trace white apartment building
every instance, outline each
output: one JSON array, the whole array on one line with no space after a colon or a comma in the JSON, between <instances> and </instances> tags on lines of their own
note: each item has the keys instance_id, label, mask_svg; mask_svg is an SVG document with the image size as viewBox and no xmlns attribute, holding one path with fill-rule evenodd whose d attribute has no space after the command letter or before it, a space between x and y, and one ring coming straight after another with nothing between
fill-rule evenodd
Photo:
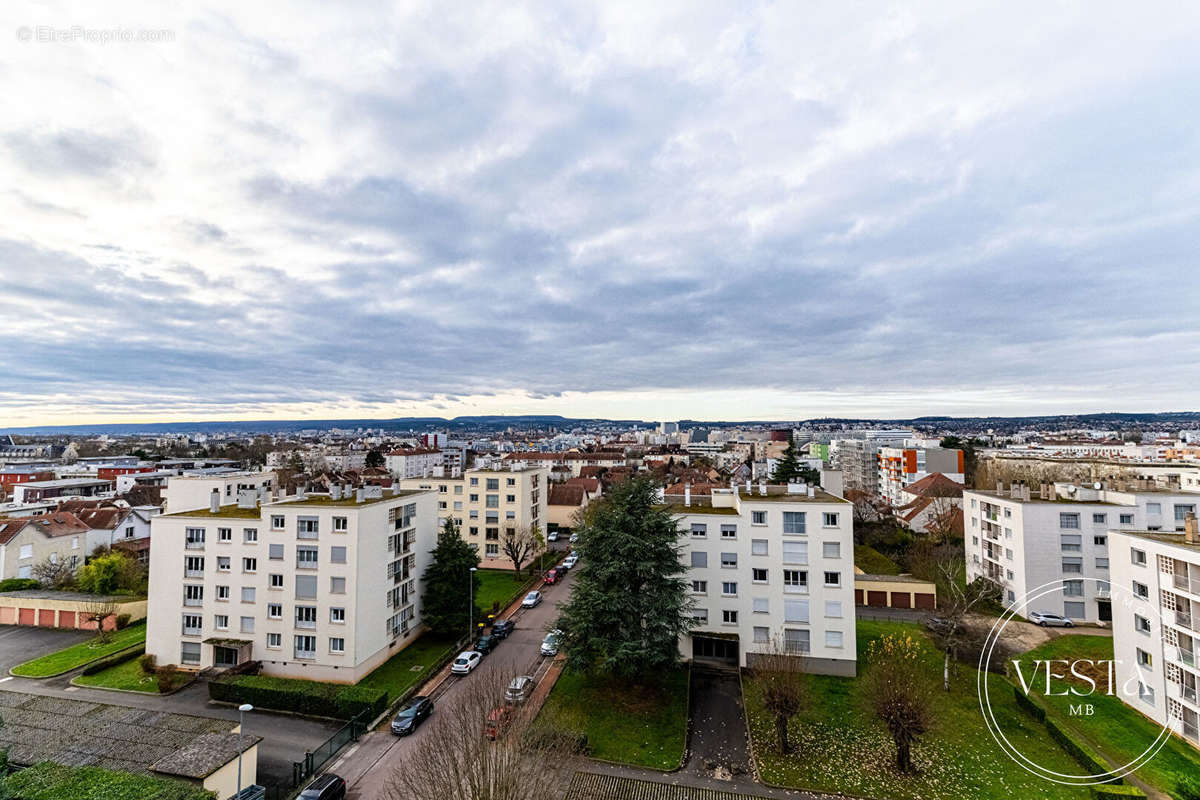
<instances>
[{"instance_id":1,"label":"white apartment building","mask_svg":"<svg viewBox=\"0 0 1200 800\"><path fill-rule=\"evenodd\" d=\"M550 469L543 467L526 467L523 461L506 462L491 468L471 468L458 478L409 478L398 481L404 489L435 490L439 527L447 519L453 520L465 539L481 554L481 567L511 569L512 563L503 552L502 541L509 530L517 531L537 527L545 534L548 520L545 512L550 484Z\"/></svg>"},{"instance_id":2,"label":"white apartment building","mask_svg":"<svg viewBox=\"0 0 1200 800\"><path fill-rule=\"evenodd\" d=\"M877 454L878 470L877 493L896 507L905 502L904 489L931 474L940 473L957 483L964 483L964 456L961 450L955 449L912 447L881 447Z\"/></svg>"},{"instance_id":3,"label":"white apartment building","mask_svg":"<svg viewBox=\"0 0 1200 800\"><path fill-rule=\"evenodd\" d=\"M253 660L261 662L264 674L350 683L358 681L413 640L421 628L418 580L427 568L438 530L434 492L371 487L343 493L336 486L329 494L297 495L271 500L268 491L243 490L235 503L224 503L220 489L212 490L210 506L172 512L153 519L146 646L161 664L176 664L190 670L227 667Z\"/></svg>"},{"instance_id":4,"label":"white apartment building","mask_svg":"<svg viewBox=\"0 0 1200 800\"><path fill-rule=\"evenodd\" d=\"M163 494L164 512L170 514L175 512L210 507L213 489L219 493L221 505L237 502L239 491L252 490L261 493L264 488L269 493L276 484L276 474L271 471L250 472L245 471L210 475L193 475L170 478Z\"/></svg>"},{"instance_id":5,"label":"white apartment building","mask_svg":"<svg viewBox=\"0 0 1200 800\"><path fill-rule=\"evenodd\" d=\"M441 451L435 448L426 448L416 447L391 450L386 455L386 468L394 476L400 479L439 476L443 473L443 456Z\"/></svg>"},{"instance_id":6,"label":"white apartment building","mask_svg":"<svg viewBox=\"0 0 1200 800\"><path fill-rule=\"evenodd\" d=\"M862 491L871 494L877 494L879 482L879 473L877 457L880 447L878 442L854 438L832 440L829 449L831 465L843 472L845 489Z\"/></svg>"},{"instance_id":7,"label":"white apartment building","mask_svg":"<svg viewBox=\"0 0 1200 800\"><path fill-rule=\"evenodd\" d=\"M853 676L856 671L852 504L818 488L795 484L789 487L759 485L753 489L715 489L707 497L665 495L673 513L679 514L681 555L690 572L696 625L680 644L685 657L753 667L755 654L778 644L805 656L805 665L811 672Z\"/></svg>"},{"instance_id":8,"label":"white apartment building","mask_svg":"<svg viewBox=\"0 0 1200 800\"><path fill-rule=\"evenodd\" d=\"M1114 603L1113 633L1116 685L1124 702L1163 725L1168 725L1193 746L1200 748L1200 661L1196 660L1200 651L1200 537L1193 517L1186 522L1186 532L1110 531L1111 569L1112 583L1130 591L1121 593L1124 598L1132 593L1132 603Z\"/></svg>"},{"instance_id":9,"label":"white apartment building","mask_svg":"<svg viewBox=\"0 0 1200 800\"><path fill-rule=\"evenodd\" d=\"M1061 589L1039 597L1034 607L1022 611L1045 611L1063 615L1080 622L1106 622L1111 620L1109 530L1182 530L1186 514L1195 511L1200 495L1181 491L1145 488L1117 490L1102 484L1082 486L1066 483L1043 484L1035 490L1025 484L1013 483L1007 489L1000 485L995 491L965 490L963 497L967 578L986 577L1001 585L1005 604L1019 603L1026 594L1049 584L1061 584Z\"/></svg>"}]
</instances>

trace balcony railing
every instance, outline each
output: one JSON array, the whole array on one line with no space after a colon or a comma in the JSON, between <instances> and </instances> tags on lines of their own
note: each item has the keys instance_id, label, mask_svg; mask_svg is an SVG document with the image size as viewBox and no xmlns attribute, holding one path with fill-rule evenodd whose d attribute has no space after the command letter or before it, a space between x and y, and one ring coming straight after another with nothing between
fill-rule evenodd
<instances>
[{"instance_id":1,"label":"balcony railing","mask_svg":"<svg viewBox=\"0 0 1200 800\"><path fill-rule=\"evenodd\" d=\"M199 550L204 549L205 545L204 540L187 540L185 544L185 548L191 550Z\"/></svg>"},{"instance_id":2,"label":"balcony railing","mask_svg":"<svg viewBox=\"0 0 1200 800\"><path fill-rule=\"evenodd\" d=\"M295 622L295 627L299 629L315 629L317 625L316 621L303 620L297 619Z\"/></svg>"},{"instance_id":3,"label":"balcony railing","mask_svg":"<svg viewBox=\"0 0 1200 800\"><path fill-rule=\"evenodd\" d=\"M202 629L198 627L194 628L189 627L185 627L183 630L183 636L200 636L202 633Z\"/></svg>"},{"instance_id":4,"label":"balcony railing","mask_svg":"<svg viewBox=\"0 0 1200 800\"><path fill-rule=\"evenodd\" d=\"M1177 573L1173 575L1173 587L1196 595L1200 595L1200 580L1193 581L1186 575L1182 575Z\"/></svg>"},{"instance_id":5,"label":"balcony railing","mask_svg":"<svg viewBox=\"0 0 1200 800\"><path fill-rule=\"evenodd\" d=\"M1196 665L1196 658L1193 650L1188 650L1176 647L1177 660L1188 666L1195 667Z\"/></svg>"},{"instance_id":6,"label":"balcony railing","mask_svg":"<svg viewBox=\"0 0 1200 800\"><path fill-rule=\"evenodd\" d=\"M199 598L184 598L184 606L188 606L192 607L203 606L203 601Z\"/></svg>"},{"instance_id":7,"label":"balcony railing","mask_svg":"<svg viewBox=\"0 0 1200 800\"><path fill-rule=\"evenodd\" d=\"M316 657L316 652L311 650L295 650L295 659L300 660L314 660Z\"/></svg>"}]
</instances>

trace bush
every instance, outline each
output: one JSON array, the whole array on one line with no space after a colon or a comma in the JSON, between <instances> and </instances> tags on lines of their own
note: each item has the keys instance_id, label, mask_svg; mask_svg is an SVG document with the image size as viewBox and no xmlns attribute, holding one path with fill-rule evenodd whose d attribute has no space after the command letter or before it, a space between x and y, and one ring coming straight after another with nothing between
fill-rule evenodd
<instances>
[{"instance_id":1,"label":"bush","mask_svg":"<svg viewBox=\"0 0 1200 800\"><path fill-rule=\"evenodd\" d=\"M1045 722L1045 710L1038 704L1021 691L1019 687L1013 686L1014 695L1017 705L1034 717L1038 722Z\"/></svg>"},{"instance_id":2,"label":"bush","mask_svg":"<svg viewBox=\"0 0 1200 800\"><path fill-rule=\"evenodd\" d=\"M564 754L579 755L587 755L589 751L586 731L573 731L550 725L537 725L526 732L526 742L535 749L547 751L556 756Z\"/></svg>"},{"instance_id":3,"label":"bush","mask_svg":"<svg viewBox=\"0 0 1200 800\"><path fill-rule=\"evenodd\" d=\"M211 800L213 795L199 786L168 778L137 774L94 767L75 767L42 762L12 774L4 783L12 797L42 800L77 798L120 798L124 800Z\"/></svg>"},{"instance_id":4,"label":"bush","mask_svg":"<svg viewBox=\"0 0 1200 800\"><path fill-rule=\"evenodd\" d=\"M1092 792L1094 800L1131 800L1131 798L1146 798L1145 793L1137 787L1126 785L1114 785L1110 784L1093 787Z\"/></svg>"},{"instance_id":5,"label":"bush","mask_svg":"<svg viewBox=\"0 0 1200 800\"><path fill-rule=\"evenodd\" d=\"M117 615L116 620L116 626L118 630L126 628L129 624L131 620L131 615L127 613Z\"/></svg>"},{"instance_id":6,"label":"bush","mask_svg":"<svg viewBox=\"0 0 1200 800\"><path fill-rule=\"evenodd\" d=\"M143 653L139 659L139 664L143 673L149 675L155 673L157 668L157 660L155 654Z\"/></svg>"},{"instance_id":7,"label":"bush","mask_svg":"<svg viewBox=\"0 0 1200 800\"><path fill-rule=\"evenodd\" d=\"M81 673L83 675L91 675L99 672L111 667L121 664L138 657L144 657L145 646L143 645L138 647L123 651L92 662L84 667Z\"/></svg>"},{"instance_id":8,"label":"bush","mask_svg":"<svg viewBox=\"0 0 1200 800\"><path fill-rule=\"evenodd\" d=\"M40 588L40 584L37 580L25 578L10 578L8 579L0 580L0 592L18 591L36 589Z\"/></svg>"},{"instance_id":9,"label":"bush","mask_svg":"<svg viewBox=\"0 0 1200 800\"><path fill-rule=\"evenodd\" d=\"M156 675L158 691L163 694L170 692L174 687L174 683L177 670L175 665L169 664L157 668L155 675Z\"/></svg>"},{"instance_id":10,"label":"bush","mask_svg":"<svg viewBox=\"0 0 1200 800\"><path fill-rule=\"evenodd\" d=\"M387 704L387 692L383 689L254 675L237 675L218 678L208 683L210 699L231 703L248 703L263 708L289 711L303 715L349 719L364 713L369 717L374 717L383 711Z\"/></svg>"},{"instance_id":11,"label":"bush","mask_svg":"<svg viewBox=\"0 0 1200 800\"><path fill-rule=\"evenodd\" d=\"M1101 757L1087 745L1075 738L1072 734L1061 727L1049 718L1045 718L1043 722L1047 730L1055 741L1084 768L1092 774L1098 775L1109 771L1113 768ZM1108 784L1123 784L1123 779L1119 777L1114 777L1104 782Z\"/></svg>"},{"instance_id":12,"label":"bush","mask_svg":"<svg viewBox=\"0 0 1200 800\"><path fill-rule=\"evenodd\" d=\"M1200 776L1192 774L1183 774L1177 781L1173 795L1176 800L1200 800Z\"/></svg>"}]
</instances>

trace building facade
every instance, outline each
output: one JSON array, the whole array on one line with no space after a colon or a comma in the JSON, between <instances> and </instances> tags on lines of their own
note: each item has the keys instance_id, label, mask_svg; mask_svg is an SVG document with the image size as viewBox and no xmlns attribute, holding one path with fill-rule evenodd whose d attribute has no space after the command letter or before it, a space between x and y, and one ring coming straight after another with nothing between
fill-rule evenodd
<instances>
[{"instance_id":1,"label":"building facade","mask_svg":"<svg viewBox=\"0 0 1200 800\"><path fill-rule=\"evenodd\" d=\"M894 447L881 447L878 453L878 494L889 501L895 507L905 502L904 489L933 473L939 473L960 484L964 482L964 461L963 452L957 449Z\"/></svg>"},{"instance_id":2,"label":"building facade","mask_svg":"<svg viewBox=\"0 0 1200 800\"><path fill-rule=\"evenodd\" d=\"M390 451L386 455L386 469L399 479L438 476L443 475L443 457L441 451L435 448L403 448Z\"/></svg>"}]
</instances>

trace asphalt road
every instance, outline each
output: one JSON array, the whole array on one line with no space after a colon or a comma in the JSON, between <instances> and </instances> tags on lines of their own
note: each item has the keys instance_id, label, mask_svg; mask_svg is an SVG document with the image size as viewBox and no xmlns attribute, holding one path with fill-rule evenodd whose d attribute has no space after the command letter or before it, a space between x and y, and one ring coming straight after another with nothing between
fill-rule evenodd
<instances>
[{"instance_id":1,"label":"asphalt road","mask_svg":"<svg viewBox=\"0 0 1200 800\"><path fill-rule=\"evenodd\" d=\"M95 634L85 631L66 631L28 626L0 625L0 673L7 677L9 669L21 663L90 639Z\"/></svg>"},{"instance_id":2,"label":"asphalt road","mask_svg":"<svg viewBox=\"0 0 1200 800\"><path fill-rule=\"evenodd\" d=\"M461 686L474 679L486 679L488 672L498 671L507 678L529 673L539 680L552 659L540 656L540 644L558 613L557 605L567 600L572 576L569 572L567 578L559 584L544 588L544 602L533 609L520 609L510 616L518 626L469 676L448 676L431 694L435 703L435 712L417 731L406 737L396 737L386 731L371 731L326 770L343 776L349 784L348 800L372 800L386 796L386 788L392 771L404 763L430 727L438 723L437 704L452 702Z\"/></svg>"}]
</instances>

